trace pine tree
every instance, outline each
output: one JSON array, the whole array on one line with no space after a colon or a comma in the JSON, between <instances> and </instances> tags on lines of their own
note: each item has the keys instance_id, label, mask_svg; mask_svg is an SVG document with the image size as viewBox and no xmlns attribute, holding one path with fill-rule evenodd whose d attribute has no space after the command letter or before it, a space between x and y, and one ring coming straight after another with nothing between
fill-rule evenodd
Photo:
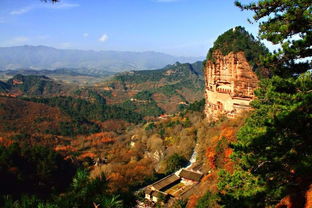
<instances>
[{"instance_id":1,"label":"pine tree","mask_svg":"<svg viewBox=\"0 0 312 208\"><path fill-rule=\"evenodd\" d=\"M304 194L308 187L312 182L312 104L312 73L308 71L311 67L311 56L312 50L311 45L312 29L311 0L259 0L258 2L246 5L236 2L237 6L244 10L251 10L255 12L254 21L260 21L260 37L273 43L281 45L281 49L265 58L264 63L273 73L272 78L261 80L260 87L255 93L258 99L251 103L255 110L238 135L238 142L233 144L234 152L234 159L238 165L236 171L232 174L220 172L220 179L219 188L223 193L221 203L228 207L260 207L276 205L284 197L289 195L294 203L300 203L304 205L305 202L299 202L296 197L300 194Z\"/></svg>"},{"instance_id":2,"label":"pine tree","mask_svg":"<svg viewBox=\"0 0 312 208\"><path fill-rule=\"evenodd\" d=\"M256 3L252 3L247 5L243 5L237 1L234 3L243 10L252 10L255 14L252 19L260 22L259 27L259 32L260 38L265 39L274 44L280 44L281 49L267 57L265 61L267 67L275 72L278 76L290 76L295 73L302 73L312 68L312 64L311 59L304 59L312 56L312 50L311 46L312 38L312 13L311 0L260 0Z\"/></svg>"}]
</instances>

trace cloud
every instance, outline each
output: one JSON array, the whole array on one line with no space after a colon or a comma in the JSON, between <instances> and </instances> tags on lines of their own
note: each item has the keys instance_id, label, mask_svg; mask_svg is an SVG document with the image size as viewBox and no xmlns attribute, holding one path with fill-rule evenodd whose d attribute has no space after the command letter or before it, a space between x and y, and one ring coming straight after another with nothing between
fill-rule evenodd
<instances>
[{"instance_id":1,"label":"cloud","mask_svg":"<svg viewBox=\"0 0 312 208\"><path fill-rule=\"evenodd\" d=\"M63 3L58 3L56 4L48 4L50 5L45 7L48 8L61 9L72 8L81 6L79 4Z\"/></svg>"},{"instance_id":2,"label":"cloud","mask_svg":"<svg viewBox=\"0 0 312 208\"><path fill-rule=\"evenodd\" d=\"M100 42L104 42L108 40L108 35L107 34L103 34L99 39Z\"/></svg>"},{"instance_id":3,"label":"cloud","mask_svg":"<svg viewBox=\"0 0 312 208\"><path fill-rule=\"evenodd\" d=\"M89 33L83 33L83 37L85 37L85 38L89 36Z\"/></svg>"},{"instance_id":4,"label":"cloud","mask_svg":"<svg viewBox=\"0 0 312 208\"><path fill-rule=\"evenodd\" d=\"M51 9L65 9L77 7L81 6L79 4L63 3L58 3L56 4L41 4L29 6L14 10L13 9L10 13L10 15L21 15L29 12L36 9L40 9L44 8Z\"/></svg>"},{"instance_id":5,"label":"cloud","mask_svg":"<svg viewBox=\"0 0 312 208\"><path fill-rule=\"evenodd\" d=\"M25 7L23 8L19 8L21 9L14 10L9 13L12 15L20 15L28 12L32 10L34 8L32 7Z\"/></svg>"}]
</instances>

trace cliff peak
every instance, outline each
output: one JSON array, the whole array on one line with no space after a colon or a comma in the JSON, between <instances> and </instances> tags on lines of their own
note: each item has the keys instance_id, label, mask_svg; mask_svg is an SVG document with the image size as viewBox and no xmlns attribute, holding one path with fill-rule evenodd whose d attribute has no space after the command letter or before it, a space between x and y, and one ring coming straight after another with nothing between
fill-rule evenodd
<instances>
[{"instance_id":1,"label":"cliff peak","mask_svg":"<svg viewBox=\"0 0 312 208\"><path fill-rule=\"evenodd\" d=\"M205 65L204 75L205 79L205 93L206 103L205 110L206 116L216 120L219 115L225 115L229 117L233 117L243 111L250 109L249 103L255 98L254 91L258 85L258 78L256 73L260 56L265 54L267 50L264 46L242 27L235 27L222 34L215 42L213 47L209 51Z\"/></svg>"},{"instance_id":2,"label":"cliff peak","mask_svg":"<svg viewBox=\"0 0 312 208\"><path fill-rule=\"evenodd\" d=\"M213 61L214 57L213 55L216 51L220 51L223 56L225 56L232 52L244 52L246 59L251 66L253 70L257 72L259 68L260 56L264 56L268 53L268 49L257 39L251 34L246 31L244 27L239 26L232 28L227 31L219 36L214 43L213 47L209 51L207 55L207 61L209 60Z\"/></svg>"}]
</instances>

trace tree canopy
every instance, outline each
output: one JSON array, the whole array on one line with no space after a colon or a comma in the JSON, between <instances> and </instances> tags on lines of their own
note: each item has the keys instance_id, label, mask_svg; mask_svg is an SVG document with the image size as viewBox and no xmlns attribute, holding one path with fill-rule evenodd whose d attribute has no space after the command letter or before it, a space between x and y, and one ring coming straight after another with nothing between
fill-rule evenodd
<instances>
[{"instance_id":1,"label":"tree canopy","mask_svg":"<svg viewBox=\"0 0 312 208\"><path fill-rule=\"evenodd\" d=\"M227 31L218 37L213 46L209 51L207 55L207 60L213 60L213 53L218 50L225 56L232 52L238 52L243 51L245 54L247 60L254 70L258 70L260 62L260 57L268 54L268 49L257 39L251 34L246 31L244 27L239 26L231 29Z\"/></svg>"},{"instance_id":2,"label":"tree canopy","mask_svg":"<svg viewBox=\"0 0 312 208\"><path fill-rule=\"evenodd\" d=\"M259 34L261 38L269 41L274 44L280 44L281 49L267 57L265 61L265 65L275 72L278 76L288 76L295 73L302 73L312 68L312 64L311 59L304 59L312 56L312 50L311 46L312 38L312 13L311 0L260 0L260 1L246 5L242 5L238 0L234 3L243 10L252 10L255 14L253 17L254 20L259 22Z\"/></svg>"}]
</instances>

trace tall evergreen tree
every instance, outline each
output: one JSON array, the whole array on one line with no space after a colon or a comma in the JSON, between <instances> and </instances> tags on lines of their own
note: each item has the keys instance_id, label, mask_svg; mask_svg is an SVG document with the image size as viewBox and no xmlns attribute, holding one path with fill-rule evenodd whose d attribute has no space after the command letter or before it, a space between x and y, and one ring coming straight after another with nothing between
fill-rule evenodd
<instances>
[{"instance_id":1,"label":"tall evergreen tree","mask_svg":"<svg viewBox=\"0 0 312 208\"><path fill-rule=\"evenodd\" d=\"M239 165L232 175L224 171L220 172L220 178L219 189L226 193L221 196L221 202L227 207L262 207L275 205L284 197L289 195L295 207L303 207L305 203L303 195L312 182L312 132L311 128L312 122L312 73L308 71L311 67L311 56L312 52L311 43L312 27L311 0L259 0L258 2L247 5L236 2L237 6L244 10L251 10L255 12L254 21L260 21L260 37L273 43L281 45L281 49L267 56L263 63L272 71L273 77L261 80L260 87L256 92L257 99L251 105L256 109L238 134L238 142L233 144L234 152L234 158Z\"/></svg>"},{"instance_id":2,"label":"tall evergreen tree","mask_svg":"<svg viewBox=\"0 0 312 208\"><path fill-rule=\"evenodd\" d=\"M260 0L257 2L246 5L242 5L238 0L234 3L243 10L252 10L255 14L252 19L260 22L259 27L259 32L260 38L265 39L274 44L280 44L281 49L267 57L265 61L267 67L274 71L278 76L289 76L295 73L302 73L312 68L312 64L311 59L304 59L312 56L312 50L311 46L312 38L312 0Z\"/></svg>"}]
</instances>

